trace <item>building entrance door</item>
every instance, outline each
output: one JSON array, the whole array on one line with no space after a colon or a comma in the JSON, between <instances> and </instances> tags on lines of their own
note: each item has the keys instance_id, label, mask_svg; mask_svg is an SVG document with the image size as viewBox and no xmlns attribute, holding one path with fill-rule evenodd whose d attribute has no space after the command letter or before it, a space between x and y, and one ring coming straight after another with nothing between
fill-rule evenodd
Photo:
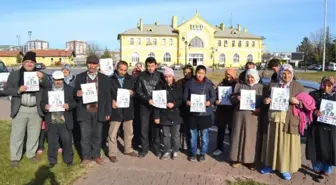
<instances>
[{"instance_id":1,"label":"building entrance door","mask_svg":"<svg viewBox=\"0 0 336 185\"><path fill-rule=\"evenodd\" d=\"M204 54L200 53L190 53L189 56L189 64L192 64L194 66L203 65L204 58Z\"/></svg>"}]
</instances>

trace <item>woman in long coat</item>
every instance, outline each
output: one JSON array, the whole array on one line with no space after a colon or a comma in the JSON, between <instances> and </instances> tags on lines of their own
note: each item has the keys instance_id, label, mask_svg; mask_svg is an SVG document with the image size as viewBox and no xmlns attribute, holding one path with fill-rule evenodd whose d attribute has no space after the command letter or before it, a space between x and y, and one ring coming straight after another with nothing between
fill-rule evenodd
<instances>
[{"instance_id":1,"label":"woman in long coat","mask_svg":"<svg viewBox=\"0 0 336 185\"><path fill-rule=\"evenodd\" d=\"M262 104L262 99L263 85L259 83L260 78L257 70L253 69L249 69L246 73L246 79L245 83L240 83L235 86L234 92L231 98L231 102L234 106L233 114L231 147L230 154L230 158L233 163L232 164L233 167L239 167L243 163L249 165L250 169L254 169L254 166L258 152L259 144L257 144L258 138L259 117L260 107ZM255 111L245 110L240 110L241 90L256 90L255 105Z\"/></svg>"},{"instance_id":2,"label":"woman in long coat","mask_svg":"<svg viewBox=\"0 0 336 185\"><path fill-rule=\"evenodd\" d=\"M323 179L323 175L327 176L332 173L332 166L336 166L336 126L324 123L317 121L317 117L323 115L323 111L320 108L322 99L336 101L336 95L333 91L333 84L329 78L324 78L321 83L321 89L316 91L311 92L310 94L314 99L316 103L316 110L314 110L314 122L308 127L307 132L306 155L308 160L312 161L313 170L319 173L319 178ZM331 114L336 114L335 111Z\"/></svg>"},{"instance_id":3,"label":"woman in long coat","mask_svg":"<svg viewBox=\"0 0 336 185\"><path fill-rule=\"evenodd\" d=\"M271 102L271 87L285 88L289 88L289 107L287 111L277 111L269 110L268 115L269 121L267 132L263 137L263 143L261 159L265 166L261 171L262 174L269 174L274 170L278 170L282 174L282 178L286 180L291 180L291 173L297 172L301 166L301 148L299 130L299 117L293 115L293 106L303 107L302 103L295 96L304 91L304 87L298 82L293 79L294 73L293 68L290 64L285 64L280 67L279 78L279 82L275 83L271 83L267 97L263 102L268 106Z\"/></svg>"},{"instance_id":4,"label":"woman in long coat","mask_svg":"<svg viewBox=\"0 0 336 185\"><path fill-rule=\"evenodd\" d=\"M231 138L232 119L233 111L233 106L231 105L221 105L221 103L218 99L218 87L223 86L231 86L233 91L234 90L236 83L236 70L232 68L230 68L225 70L225 77L218 85L216 89L217 97L216 105L217 105L215 116L215 123L218 128L217 137L217 146L216 150L214 150L212 154L215 156L217 156L221 155L224 151L223 145L226 127L228 126L228 127L230 134L229 134Z\"/></svg>"}]
</instances>

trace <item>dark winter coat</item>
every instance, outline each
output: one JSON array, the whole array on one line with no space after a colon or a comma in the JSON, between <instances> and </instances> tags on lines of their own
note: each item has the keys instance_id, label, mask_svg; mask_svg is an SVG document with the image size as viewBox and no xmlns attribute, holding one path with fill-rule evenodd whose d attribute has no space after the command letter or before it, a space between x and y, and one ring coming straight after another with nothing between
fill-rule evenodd
<instances>
[{"instance_id":1,"label":"dark winter coat","mask_svg":"<svg viewBox=\"0 0 336 185\"><path fill-rule=\"evenodd\" d=\"M215 122L216 126L220 127L225 128L227 124L231 129L233 114L233 105L218 105L216 109L215 118ZM233 91L237 82L235 81L233 81L229 82L228 80L224 79L223 80L223 81L218 84L216 91L216 100L218 100L218 86L231 86Z\"/></svg>"},{"instance_id":2,"label":"dark winter coat","mask_svg":"<svg viewBox=\"0 0 336 185\"><path fill-rule=\"evenodd\" d=\"M316 162L318 161L329 165L336 166L336 126L320 122L317 121L317 117L313 116L314 122L308 127L307 131L306 154L307 159ZM319 110L322 99L336 101L336 94L330 95L326 95L322 90L318 90L310 93L310 94L314 99L316 103L316 110Z\"/></svg>"},{"instance_id":3,"label":"dark winter coat","mask_svg":"<svg viewBox=\"0 0 336 185\"><path fill-rule=\"evenodd\" d=\"M133 103L135 84L135 80L128 74L126 74L124 80L122 89L126 89L131 90L133 91L133 95L130 96L130 104L129 108L121 108L113 109L112 107L111 119L109 120L113 121L117 121L119 122L133 120L134 118L134 101ZM112 100L118 101L117 100L117 92L120 87L121 89L121 86L118 80L118 77L116 76L117 72L115 72L111 78L111 86Z\"/></svg>"},{"instance_id":4,"label":"dark winter coat","mask_svg":"<svg viewBox=\"0 0 336 185\"><path fill-rule=\"evenodd\" d=\"M76 102L73 95L73 88L65 84L64 85L64 102L68 104L69 105L69 109L65 111L64 112L64 116L66 128L69 130L72 130L74 125L73 112L75 110L76 106ZM43 91L42 99L40 104L42 109L45 113L46 130L47 128L48 130L48 125L53 123L52 122L51 113L46 110L45 107L48 103L48 91L53 91L52 88L48 88Z\"/></svg>"},{"instance_id":5,"label":"dark winter coat","mask_svg":"<svg viewBox=\"0 0 336 185\"><path fill-rule=\"evenodd\" d=\"M111 83L110 78L105 75L98 72L98 121L102 122L106 122L106 121L105 117L111 115L112 104L111 93ZM81 88L81 84L86 84L87 82L87 71L84 72L79 74L76 77L74 92L74 95L77 102L77 120L79 121L83 121L87 120L87 110L86 106L83 102L82 97L78 97L77 95L77 91L82 89Z\"/></svg>"},{"instance_id":6,"label":"dark winter coat","mask_svg":"<svg viewBox=\"0 0 336 185\"><path fill-rule=\"evenodd\" d=\"M204 114L195 113L191 113L192 115L199 116L207 116L213 114L214 108L214 104L216 100L216 95L214 87L212 81L206 78L205 78L204 82L198 82L197 83L196 78L192 78L187 84L184 91L184 102L190 101L191 95L191 94L206 95L206 101L210 101L211 105L207 107L206 108L206 113Z\"/></svg>"},{"instance_id":7,"label":"dark winter coat","mask_svg":"<svg viewBox=\"0 0 336 185\"><path fill-rule=\"evenodd\" d=\"M180 124L183 122L182 117L181 119L179 108L182 103L182 98L183 96L182 91L182 87L178 85L175 83L171 86L170 86L165 83L162 83L157 86L156 90L166 90L167 92L167 103L173 103L174 107L170 109L169 108L165 109L154 108L154 119L160 119L160 124L162 125L169 126L173 125Z\"/></svg>"},{"instance_id":8,"label":"dark winter coat","mask_svg":"<svg viewBox=\"0 0 336 185\"><path fill-rule=\"evenodd\" d=\"M152 93L154 89L155 91L156 86L163 81L164 81L164 77L162 73L158 71L157 71L153 73L152 74L147 71L144 71L139 74L135 87L136 95L139 99L141 103L145 105L149 105L149 100L153 99L152 98Z\"/></svg>"}]
</instances>

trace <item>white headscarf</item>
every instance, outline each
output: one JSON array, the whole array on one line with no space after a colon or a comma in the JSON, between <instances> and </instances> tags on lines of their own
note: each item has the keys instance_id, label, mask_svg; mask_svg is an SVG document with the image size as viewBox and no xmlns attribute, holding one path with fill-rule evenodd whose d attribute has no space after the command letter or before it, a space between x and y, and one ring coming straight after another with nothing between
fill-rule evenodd
<instances>
[{"instance_id":1,"label":"white headscarf","mask_svg":"<svg viewBox=\"0 0 336 185\"><path fill-rule=\"evenodd\" d=\"M281 85L286 86L290 86L288 85L292 82L294 75L294 71L292 65L288 64L284 64L280 66L280 69L278 74L278 78ZM291 73L291 78L289 82L284 82L282 78L282 76L285 71L287 71Z\"/></svg>"},{"instance_id":2,"label":"white headscarf","mask_svg":"<svg viewBox=\"0 0 336 185\"><path fill-rule=\"evenodd\" d=\"M259 83L260 79L258 71L255 69L248 69L246 73L246 83L251 86L252 86ZM247 78L249 74L250 75L253 76L255 80L254 84L250 84L247 82Z\"/></svg>"}]
</instances>

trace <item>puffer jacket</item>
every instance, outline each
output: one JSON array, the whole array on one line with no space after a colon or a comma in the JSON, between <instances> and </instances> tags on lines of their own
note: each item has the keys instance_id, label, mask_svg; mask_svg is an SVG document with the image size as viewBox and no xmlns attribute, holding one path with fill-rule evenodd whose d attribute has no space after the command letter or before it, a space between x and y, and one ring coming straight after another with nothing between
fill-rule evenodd
<instances>
[{"instance_id":1,"label":"puffer jacket","mask_svg":"<svg viewBox=\"0 0 336 185\"><path fill-rule=\"evenodd\" d=\"M153 72L155 73L150 73L147 71L140 73L136 82L135 89L137 98L138 97L142 103L147 104L148 104L149 100L152 99L152 93L156 86L164 80L164 77L162 73L158 71Z\"/></svg>"}]
</instances>

